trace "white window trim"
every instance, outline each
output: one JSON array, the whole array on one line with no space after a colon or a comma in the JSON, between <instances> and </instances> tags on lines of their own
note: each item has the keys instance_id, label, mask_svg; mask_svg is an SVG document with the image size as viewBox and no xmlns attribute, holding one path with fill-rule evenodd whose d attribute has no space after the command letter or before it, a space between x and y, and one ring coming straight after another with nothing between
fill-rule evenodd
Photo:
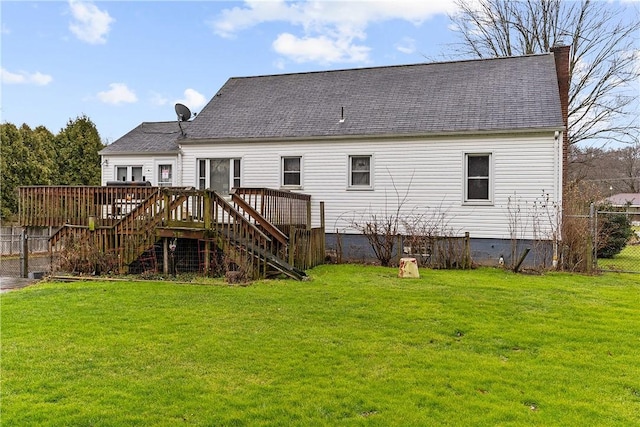
<instances>
[{"instance_id":1,"label":"white window trim","mask_svg":"<svg viewBox=\"0 0 640 427\"><path fill-rule=\"evenodd\" d=\"M370 191L374 190L374 182L375 158L373 154L369 153L362 153L358 154L349 154L346 159L347 165L347 191ZM369 181L369 185L352 185L352 157L370 157Z\"/></svg>"},{"instance_id":2,"label":"white window trim","mask_svg":"<svg viewBox=\"0 0 640 427\"><path fill-rule=\"evenodd\" d=\"M208 185L210 182L210 161L215 160L228 159L230 163L229 168L229 187L230 191L234 188L235 176L235 161L240 159L240 185L242 185L242 175L243 161L242 157L200 157L195 159L195 188L200 190L200 161L205 161L205 182L204 189L209 189Z\"/></svg>"},{"instance_id":3,"label":"white window trim","mask_svg":"<svg viewBox=\"0 0 640 427\"><path fill-rule=\"evenodd\" d=\"M176 166L176 161L173 159L161 160L163 159L159 159L154 161L154 165L155 183L156 186L160 186L160 182L161 178L159 175L159 167L162 165L170 165L172 174L171 181L170 185L163 185L166 186L176 186L177 171Z\"/></svg>"},{"instance_id":4,"label":"white window trim","mask_svg":"<svg viewBox=\"0 0 640 427\"><path fill-rule=\"evenodd\" d=\"M300 190L303 189L304 177L304 157L301 155L282 155L280 158L280 188L285 189L296 189ZM284 163L285 159L290 159L293 158L300 158L300 172L299 170L300 178L300 185L285 185L284 172L285 174L284 167Z\"/></svg>"},{"instance_id":5,"label":"white window trim","mask_svg":"<svg viewBox=\"0 0 640 427\"><path fill-rule=\"evenodd\" d=\"M141 177L142 181L145 181L147 177L144 174L144 165L140 164L116 164L118 165L114 165L113 174L114 172L114 180L119 181L118 176L118 169L121 168L127 168L127 177L126 181L131 181L132 177L132 172L133 168L140 168L141 170Z\"/></svg>"},{"instance_id":6,"label":"white window trim","mask_svg":"<svg viewBox=\"0 0 640 427\"><path fill-rule=\"evenodd\" d=\"M489 151L468 151L463 153L462 158L462 173L463 177L462 182L462 204L472 206L490 206L494 205L494 181L495 177L494 160L494 153ZM468 199L468 164L467 160L469 156L489 156L488 196L488 200L476 199Z\"/></svg>"}]
</instances>

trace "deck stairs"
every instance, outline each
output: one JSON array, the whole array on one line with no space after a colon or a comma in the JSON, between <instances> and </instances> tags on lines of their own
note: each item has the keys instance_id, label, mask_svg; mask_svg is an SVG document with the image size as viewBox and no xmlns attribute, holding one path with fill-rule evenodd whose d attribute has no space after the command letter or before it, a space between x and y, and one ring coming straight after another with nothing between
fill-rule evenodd
<instances>
[{"instance_id":1,"label":"deck stairs","mask_svg":"<svg viewBox=\"0 0 640 427\"><path fill-rule=\"evenodd\" d=\"M256 277L279 273L300 281L307 275L287 262L288 237L239 196L233 194L230 201L212 191L201 192L158 190L139 202L110 225L93 227L63 224L50 238L50 246L54 247L72 239L76 244L97 246L100 251L117 253L121 272L126 273L132 263L151 250L165 236L181 237L185 235L212 242L238 265L244 265Z\"/></svg>"}]
</instances>

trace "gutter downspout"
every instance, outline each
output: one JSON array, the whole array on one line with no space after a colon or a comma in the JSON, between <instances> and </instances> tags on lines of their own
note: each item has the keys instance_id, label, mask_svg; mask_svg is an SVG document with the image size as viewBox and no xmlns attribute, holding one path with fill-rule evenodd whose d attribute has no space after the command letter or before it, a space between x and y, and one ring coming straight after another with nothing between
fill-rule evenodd
<instances>
[{"instance_id":1,"label":"gutter downspout","mask_svg":"<svg viewBox=\"0 0 640 427\"><path fill-rule=\"evenodd\" d=\"M561 132L556 131L554 135L554 170L556 177L554 180L554 197L556 201L556 205L555 220L556 222L553 233L553 252L552 267L557 270L558 264L558 244L559 238L558 233L560 232L561 228L558 223L561 217L560 212L562 204L562 198L559 193L559 189L562 185L562 163L560 160L562 157L562 147L559 142Z\"/></svg>"},{"instance_id":2,"label":"gutter downspout","mask_svg":"<svg viewBox=\"0 0 640 427\"><path fill-rule=\"evenodd\" d=\"M176 179L176 186L182 186L183 176L183 154L181 145L178 145L178 152L176 170L177 168L176 174L177 178Z\"/></svg>"}]
</instances>

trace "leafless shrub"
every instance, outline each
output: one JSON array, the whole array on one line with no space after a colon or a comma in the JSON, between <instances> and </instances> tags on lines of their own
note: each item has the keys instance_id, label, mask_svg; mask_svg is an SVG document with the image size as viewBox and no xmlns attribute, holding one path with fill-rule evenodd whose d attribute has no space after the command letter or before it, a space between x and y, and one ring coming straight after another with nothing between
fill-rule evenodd
<instances>
[{"instance_id":1,"label":"leafless shrub","mask_svg":"<svg viewBox=\"0 0 640 427\"><path fill-rule=\"evenodd\" d=\"M510 267L514 267L517 260L521 242L524 237L528 227L529 218L528 217L527 201L523 199L515 193L507 197L507 215L510 238L510 257L511 263Z\"/></svg>"},{"instance_id":2,"label":"leafless shrub","mask_svg":"<svg viewBox=\"0 0 640 427\"><path fill-rule=\"evenodd\" d=\"M114 272L118 271L118 260L117 255L110 253L104 254L93 244L92 240L79 238L72 235L65 240L64 248L59 252L57 269L63 271L76 274L100 274Z\"/></svg>"},{"instance_id":3,"label":"leafless shrub","mask_svg":"<svg viewBox=\"0 0 640 427\"><path fill-rule=\"evenodd\" d=\"M371 213L362 217L361 221L356 220L352 221L351 227L361 232L367 239L376 257L382 266L390 266L395 253L396 244L398 239L398 232L399 216L397 213L389 214L384 213L380 214Z\"/></svg>"},{"instance_id":4,"label":"leafless shrub","mask_svg":"<svg viewBox=\"0 0 640 427\"><path fill-rule=\"evenodd\" d=\"M241 263L239 264L234 261L231 257L227 256L223 257L224 272L224 276L227 283L232 284L236 284L247 283L250 279L250 275L247 267Z\"/></svg>"},{"instance_id":5,"label":"leafless shrub","mask_svg":"<svg viewBox=\"0 0 640 427\"><path fill-rule=\"evenodd\" d=\"M548 267L546 264L547 257L543 255L539 256L544 250L543 246L544 242L550 242L554 245L553 250L553 268L557 267L558 256L557 251L557 246L561 221L561 210L559 204L552 200L549 193L542 190L542 195L534 200L532 206L532 222L534 241L534 264L539 266L544 269Z\"/></svg>"},{"instance_id":6,"label":"leafless shrub","mask_svg":"<svg viewBox=\"0 0 640 427\"><path fill-rule=\"evenodd\" d=\"M399 227L401 219L401 213L406 202L413 179L413 174L404 194L400 193L390 172L388 171L392 184L396 199L394 208L390 208L387 199L383 209L377 213L371 210L362 213L359 219L354 217L351 221L350 227L358 231L364 235L368 241L376 257L382 266L390 266L396 254L396 250L399 237Z\"/></svg>"},{"instance_id":7,"label":"leafless shrub","mask_svg":"<svg viewBox=\"0 0 640 427\"><path fill-rule=\"evenodd\" d=\"M601 198L601 195L594 186L587 183L575 184L575 183L567 188L563 204L562 245L562 268L567 271L586 272L590 271L592 266L590 263L592 260L593 243L591 239L593 235L592 224L589 214L590 208L590 204L595 202Z\"/></svg>"},{"instance_id":8,"label":"leafless shrub","mask_svg":"<svg viewBox=\"0 0 640 427\"><path fill-rule=\"evenodd\" d=\"M402 218L401 222L406 234L403 251L413 257L417 258L421 265L427 265L432 268L448 269L453 268L464 268L469 266L464 238L457 237L455 232L449 225L446 211L440 207L433 209L426 209L419 212L417 210L413 213Z\"/></svg>"}]
</instances>

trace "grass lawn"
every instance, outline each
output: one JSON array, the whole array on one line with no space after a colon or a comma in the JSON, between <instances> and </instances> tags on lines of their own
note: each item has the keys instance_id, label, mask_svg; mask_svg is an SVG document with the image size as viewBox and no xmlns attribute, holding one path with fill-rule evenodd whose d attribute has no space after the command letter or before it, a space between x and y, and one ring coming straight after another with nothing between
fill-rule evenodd
<instances>
[{"instance_id":1,"label":"grass lawn","mask_svg":"<svg viewBox=\"0 0 640 427\"><path fill-rule=\"evenodd\" d=\"M640 244L637 243L633 244L628 244L620 253L609 259L603 258L598 258L597 263L599 269L606 271L621 271L640 272Z\"/></svg>"},{"instance_id":2,"label":"grass lawn","mask_svg":"<svg viewBox=\"0 0 640 427\"><path fill-rule=\"evenodd\" d=\"M510 426L621 426L640 425L640 276L611 273L595 277L554 273L542 276L518 275L501 270L445 271L421 270L421 279L397 279L397 269L345 265L314 268L309 282L278 280L257 282L246 287L158 282L105 282L45 283L1 295L1 422L3 426L59 426L287 425Z\"/></svg>"}]
</instances>

